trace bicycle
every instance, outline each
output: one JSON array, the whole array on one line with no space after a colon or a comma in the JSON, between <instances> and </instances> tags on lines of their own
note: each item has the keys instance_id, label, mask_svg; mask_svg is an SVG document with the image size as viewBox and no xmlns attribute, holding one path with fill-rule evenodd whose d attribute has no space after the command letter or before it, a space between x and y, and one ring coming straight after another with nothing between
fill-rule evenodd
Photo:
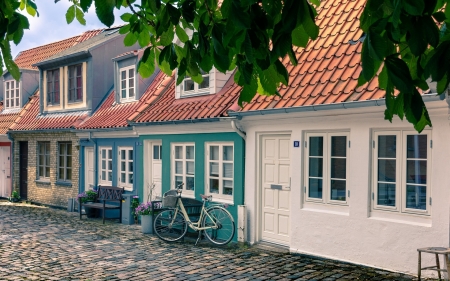
<instances>
[{"instance_id":1,"label":"bicycle","mask_svg":"<svg viewBox=\"0 0 450 281\"><path fill-rule=\"evenodd\" d=\"M195 231L199 232L197 243L201 236L201 231L203 231L208 240L217 245L225 245L231 241L235 233L235 223L233 218L229 212L225 209L223 205L217 204L205 207L206 201L212 201L212 196L201 195L202 201L202 206L199 218L197 222L192 222L187 213L181 197L183 182L175 190L171 190L163 194L163 208L170 208L159 213L154 220L154 229L157 236L164 241L169 242L175 242L181 239L186 235L188 226Z\"/></svg>"}]
</instances>

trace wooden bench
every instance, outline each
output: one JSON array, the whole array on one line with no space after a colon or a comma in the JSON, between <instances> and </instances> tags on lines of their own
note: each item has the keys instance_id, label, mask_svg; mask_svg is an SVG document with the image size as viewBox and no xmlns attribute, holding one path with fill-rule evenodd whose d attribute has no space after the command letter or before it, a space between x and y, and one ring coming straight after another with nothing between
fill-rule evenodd
<instances>
[{"instance_id":1,"label":"wooden bench","mask_svg":"<svg viewBox=\"0 0 450 281\"><path fill-rule=\"evenodd\" d=\"M97 192L98 190L97 199L93 202L89 202L83 203L79 199L79 205L80 221L83 215L88 215L86 214L82 214L82 206L90 208L99 209L103 210L102 215L103 220L103 224L105 223L105 219L118 219L121 224L122 210L122 195L124 192L123 188L108 186L99 186ZM113 210L118 208L120 216L117 218L105 218L105 214L106 210ZM106 204L107 200L109 202L118 202L119 205L110 204ZM102 202L96 202L100 200Z\"/></svg>"}]
</instances>

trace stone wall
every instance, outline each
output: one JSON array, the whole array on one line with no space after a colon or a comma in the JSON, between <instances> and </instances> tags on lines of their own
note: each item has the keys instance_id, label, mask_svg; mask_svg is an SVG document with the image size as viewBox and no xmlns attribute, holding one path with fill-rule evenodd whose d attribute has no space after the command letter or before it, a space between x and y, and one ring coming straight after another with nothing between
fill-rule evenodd
<instances>
[{"instance_id":1,"label":"stone wall","mask_svg":"<svg viewBox=\"0 0 450 281\"><path fill-rule=\"evenodd\" d=\"M79 177L79 151L76 147L78 139L74 133L68 132L44 132L36 133L24 132L22 133L13 133L14 143L13 162L14 160L13 183L13 188L19 190L20 183L19 174L19 142L24 141L28 141L28 177L27 200L33 202L53 206L66 207L69 198L74 198L78 195ZM67 184L57 183L58 142L68 142L72 142L72 180L71 184ZM43 141L50 141L50 181L45 182L37 179L37 154L38 142Z\"/></svg>"}]
</instances>

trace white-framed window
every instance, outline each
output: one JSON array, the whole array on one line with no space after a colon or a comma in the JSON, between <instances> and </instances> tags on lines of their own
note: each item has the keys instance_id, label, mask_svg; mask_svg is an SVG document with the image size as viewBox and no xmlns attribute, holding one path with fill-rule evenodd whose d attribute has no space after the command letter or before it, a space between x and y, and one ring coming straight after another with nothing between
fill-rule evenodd
<instances>
[{"instance_id":1,"label":"white-framed window","mask_svg":"<svg viewBox=\"0 0 450 281\"><path fill-rule=\"evenodd\" d=\"M8 80L10 81L5 81L5 93L4 97L5 103L4 102L5 108L6 109L19 108L20 106L20 83L15 80Z\"/></svg>"},{"instance_id":2,"label":"white-framed window","mask_svg":"<svg viewBox=\"0 0 450 281\"><path fill-rule=\"evenodd\" d=\"M186 76L182 83L183 87L181 92L181 96L188 96L200 94L204 94L209 93L210 89L210 74L201 70L201 73L203 78L203 82L199 84L195 82L188 76Z\"/></svg>"},{"instance_id":3,"label":"white-framed window","mask_svg":"<svg viewBox=\"0 0 450 281\"><path fill-rule=\"evenodd\" d=\"M135 95L136 81L135 77L136 75L135 66L128 66L130 67L125 67L120 69L119 71L120 75L120 91L119 89L120 95L120 100L123 101L133 101L136 99Z\"/></svg>"},{"instance_id":4,"label":"white-framed window","mask_svg":"<svg viewBox=\"0 0 450 281\"><path fill-rule=\"evenodd\" d=\"M426 215L430 214L431 189L430 180L431 168L429 163L431 156L431 131L423 131L420 135L413 131L403 130L397 131L373 131L373 176L372 197L373 209L378 210L382 210L394 212L420 214Z\"/></svg>"},{"instance_id":5,"label":"white-framed window","mask_svg":"<svg viewBox=\"0 0 450 281\"><path fill-rule=\"evenodd\" d=\"M58 180L61 181L71 181L72 179L72 143L70 142L58 142L58 157L59 155L58 164Z\"/></svg>"},{"instance_id":6,"label":"white-framed window","mask_svg":"<svg viewBox=\"0 0 450 281\"><path fill-rule=\"evenodd\" d=\"M179 184L184 183L183 188L183 193L189 195L194 195L195 187L195 147L194 143L178 143L176 144L172 144L172 159L173 183L172 188L176 188Z\"/></svg>"},{"instance_id":7,"label":"white-framed window","mask_svg":"<svg viewBox=\"0 0 450 281\"><path fill-rule=\"evenodd\" d=\"M112 180L113 176L112 175L112 158L113 160L112 152L112 148L110 147L99 147L99 182L102 184L107 184L112 185Z\"/></svg>"},{"instance_id":8,"label":"white-framed window","mask_svg":"<svg viewBox=\"0 0 450 281\"><path fill-rule=\"evenodd\" d=\"M154 144L156 145L153 145L153 159L156 160L162 160L162 145L158 144Z\"/></svg>"},{"instance_id":9,"label":"white-framed window","mask_svg":"<svg viewBox=\"0 0 450 281\"><path fill-rule=\"evenodd\" d=\"M60 105L60 70L58 67L57 69L49 70L46 71L47 75L47 80L46 78L47 86L47 105Z\"/></svg>"},{"instance_id":10,"label":"white-framed window","mask_svg":"<svg viewBox=\"0 0 450 281\"><path fill-rule=\"evenodd\" d=\"M77 65L72 65L68 67L68 102L70 103L81 102L83 99L83 64L75 64Z\"/></svg>"},{"instance_id":11,"label":"white-framed window","mask_svg":"<svg viewBox=\"0 0 450 281\"><path fill-rule=\"evenodd\" d=\"M211 195L215 198L230 200L233 200L234 186L234 148L233 143L207 143L206 145L207 151L206 160L206 193Z\"/></svg>"},{"instance_id":12,"label":"white-framed window","mask_svg":"<svg viewBox=\"0 0 450 281\"><path fill-rule=\"evenodd\" d=\"M118 177L119 186L131 191L133 190L134 173L133 160L134 159L133 154L133 148L131 147L119 147L118 150L119 150L118 155L119 161L119 170Z\"/></svg>"},{"instance_id":13,"label":"white-framed window","mask_svg":"<svg viewBox=\"0 0 450 281\"><path fill-rule=\"evenodd\" d=\"M305 187L306 201L319 203L343 205L348 205L347 190L347 164L348 154L349 132L313 133L306 133L305 144L305 179L306 177Z\"/></svg>"},{"instance_id":14,"label":"white-framed window","mask_svg":"<svg viewBox=\"0 0 450 281\"><path fill-rule=\"evenodd\" d=\"M50 178L50 142L46 141L44 142L39 142L37 143L38 147L38 172L37 177L38 179L42 179L49 180Z\"/></svg>"}]
</instances>

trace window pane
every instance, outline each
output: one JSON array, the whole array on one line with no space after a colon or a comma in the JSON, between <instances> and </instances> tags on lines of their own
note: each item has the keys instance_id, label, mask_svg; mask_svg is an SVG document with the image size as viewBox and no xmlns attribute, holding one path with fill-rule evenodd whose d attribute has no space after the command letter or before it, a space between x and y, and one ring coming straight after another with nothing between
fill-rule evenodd
<instances>
[{"instance_id":1,"label":"window pane","mask_svg":"<svg viewBox=\"0 0 450 281\"><path fill-rule=\"evenodd\" d=\"M194 175L195 168L194 166L194 162L190 161L187 161L186 164L186 173L190 175Z\"/></svg>"},{"instance_id":2,"label":"window pane","mask_svg":"<svg viewBox=\"0 0 450 281\"><path fill-rule=\"evenodd\" d=\"M108 170L112 170L112 161L108 161Z\"/></svg>"},{"instance_id":3,"label":"window pane","mask_svg":"<svg viewBox=\"0 0 450 281\"><path fill-rule=\"evenodd\" d=\"M133 174L129 174L128 177L128 182L129 184L133 184Z\"/></svg>"},{"instance_id":4,"label":"window pane","mask_svg":"<svg viewBox=\"0 0 450 281\"><path fill-rule=\"evenodd\" d=\"M108 159L112 159L112 150L108 150Z\"/></svg>"},{"instance_id":5,"label":"window pane","mask_svg":"<svg viewBox=\"0 0 450 281\"><path fill-rule=\"evenodd\" d=\"M194 177L186 177L186 190L194 190Z\"/></svg>"},{"instance_id":6,"label":"window pane","mask_svg":"<svg viewBox=\"0 0 450 281\"><path fill-rule=\"evenodd\" d=\"M331 139L331 156L346 157L346 149L347 137L345 136L332 136Z\"/></svg>"},{"instance_id":7,"label":"window pane","mask_svg":"<svg viewBox=\"0 0 450 281\"><path fill-rule=\"evenodd\" d=\"M133 163L135 162L130 161L132 162L128 162L128 167L129 165L128 169L128 172L131 173L133 172Z\"/></svg>"},{"instance_id":8,"label":"window pane","mask_svg":"<svg viewBox=\"0 0 450 281\"><path fill-rule=\"evenodd\" d=\"M223 177L228 178L233 178L233 164L231 163L223 163Z\"/></svg>"},{"instance_id":9,"label":"window pane","mask_svg":"<svg viewBox=\"0 0 450 281\"><path fill-rule=\"evenodd\" d=\"M66 148L65 144L59 144L59 151L60 149L59 153L61 154L65 154L66 153L66 149L64 148Z\"/></svg>"},{"instance_id":10,"label":"window pane","mask_svg":"<svg viewBox=\"0 0 450 281\"><path fill-rule=\"evenodd\" d=\"M49 178L50 176L50 168L51 167L47 166L45 168L45 177Z\"/></svg>"},{"instance_id":11,"label":"window pane","mask_svg":"<svg viewBox=\"0 0 450 281\"><path fill-rule=\"evenodd\" d=\"M121 71L121 78L122 80L126 79L126 71Z\"/></svg>"},{"instance_id":12,"label":"window pane","mask_svg":"<svg viewBox=\"0 0 450 281\"><path fill-rule=\"evenodd\" d=\"M112 181L112 172L108 172L108 181Z\"/></svg>"},{"instance_id":13,"label":"window pane","mask_svg":"<svg viewBox=\"0 0 450 281\"><path fill-rule=\"evenodd\" d=\"M175 161L175 173L178 174L183 174L183 162L181 161Z\"/></svg>"},{"instance_id":14,"label":"window pane","mask_svg":"<svg viewBox=\"0 0 450 281\"><path fill-rule=\"evenodd\" d=\"M391 182L396 182L396 160L378 160L378 181Z\"/></svg>"},{"instance_id":15,"label":"window pane","mask_svg":"<svg viewBox=\"0 0 450 281\"><path fill-rule=\"evenodd\" d=\"M346 159L344 158L331 158L331 178L346 179Z\"/></svg>"},{"instance_id":16,"label":"window pane","mask_svg":"<svg viewBox=\"0 0 450 281\"><path fill-rule=\"evenodd\" d=\"M210 193L218 194L219 192L219 180L217 179L210 179L209 186L210 187L209 190Z\"/></svg>"},{"instance_id":17,"label":"window pane","mask_svg":"<svg viewBox=\"0 0 450 281\"><path fill-rule=\"evenodd\" d=\"M159 156L159 147L158 145L154 145L153 148L153 159L160 159Z\"/></svg>"},{"instance_id":18,"label":"window pane","mask_svg":"<svg viewBox=\"0 0 450 281\"><path fill-rule=\"evenodd\" d=\"M223 180L223 194L226 195L232 195L233 193L233 181L229 180Z\"/></svg>"},{"instance_id":19,"label":"window pane","mask_svg":"<svg viewBox=\"0 0 450 281\"><path fill-rule=\"evenodd\" d=\"M106 158L106 150L102 150L102 158Z\"/></svg>"},{"instance_id":20,"label":"window pane","mask_svg":"<svg viewBox=\"0 0 450 281\"><path fill-rule=\"evenodd\" d=\"M323 137L310 137L310 144L309 155L312 156L323 156Z\"/></svg>"},{"instance_id":21,"label":"window pane","mask_svg":"<svg viewBox=\"0 0 450 281\"><path fill-rule=\"evenodd\" d=\"M67 170L67 175L66 180L72 180L72 169L67 169L66 172Z\"/></svg>"},{"instance_id":22,"label":"window pane","mask_svg":"<svg viewBox=\"0 0 450 281\"><path fill-rule=\"evenodd\" d=\"M65 166L64 163L65 165L64 160L64 156L60 156L59 159L59 165L60 167L64 167Z\"/></svg>"},{"instance_id":23,"label":"window pane","mask_svg":"<svg viewBox=\"0 0 450 281\"><path fill-rule=\"evenodd\" d=\"M203 78L203 82L199 84L199 89L209 88L209 76L204 76Z\"/></svg>"},{"instance_id":24,"label":"window pane","mask_svg":"<svg viewBox=\"0 0 450 281\"><path fill-rule=\"evenodd\" d=\"M346 199L346 181L342 180L331 180L331 194L330 199L332 200L345 201Z\"/></svg>"},{"instance_id":25,"label":"window pane","mask_svg":"<svg viewBox=\"0 0 450 281\"><path fill-rule=\"evenodd\" d=\"M44 177L44 172L42 171L44 171L42 166L39 166L39 175L40 177Z\"/></svg>"},{"instance_id":26,"label":"window pane","mask_svg":"<svg viewBox=\"0 0 450 281\"><path fill-rule=\"evenodd\" d=\"M129 70L129 78L133 78L134 76L134 72L135 72L134 68L130 69Z\"/></svg>"},{"instance_id":27,"label":"window pane","mask_svg":"<svg viewBox=\"0 0 450 281\"><path fill-rule=\"evenodd\" d=\"M135 96L134 92L134 88L130 88L129 91L129 97L134 97Z\"/></svg>"},{"instance_id":28,"label":"window pane","mask_svg":"<svg viewBox=\"0 0 450 281\"><path fill-rule=\"evenodd\" d=\"M427 170L427 161L423 160L407 160L407 173L406 175L407 179L407 183L426 184L426 180L427 176L426 172Z\"/></svg>"},{"instance_id":29,"label":"window pane","mask_svg":"<svg viewBox=\"0 0 450 281\"><path fill-rule=\"evenodd\" d=\"M210 146L210 160L219 160L219 146Z\"/></svg>"},{"instance_id":30,"label":"window pane","mask_svg":"<svg viewBox=\"0 0 450 281\"><path fill-rule=\"evenodd\" d=\"M391 206L395 206L396 202L395 203L396 195L396 189L395 184L390 184L378 183L378 197L377 199L378 205Z\"/></svg>"},{"instance_id":31,"label":"window pane","mask_svg":"<svg viewBox=\"0 0 450 281\"><path fill-rule=\"evenodd\" d=\"M182 182L183 184L183 177L179 176L175 176L175 187L179 186Z\"/></svg>"},{"instance_id":32,"label":"window pane","mask_svg":"<svg viewBox=\"0 0 450 281\"><path fill-rule=\"evenodd\" d=\"M219 163L215 162L211 162L210 165L210 176L213 176L218 177L219 175Z\"/></svg>"},{"instance_id":33,"label":"window pane","mask_svg":"<svg viewBox=\"0 0 450 281\"><path fill-rule=\"evenodd\" d=\"M415 158L426 159L427 157L427 135L408 135L407 138L407 158Z\"/></svg>"},{"instance_id":34,"label":"window pane","mask_svg":"<svg viewBox=\"0 0 450 281\"><path fill-rule=\"evenodd\" d=\"M408 208L426 210L426 186L415 186L407 185L406 202L406 208Z\"/></svg>"},{"instance_id":35,"label":"window pane","mask_svg":"<svg viewBox=\"0 0 450 281\"><path fill-rule=\"evenodd\" d=\"M133 150L128 150L128 160L133 160Z\"/></svg>"},{"instance_id":36,"label":"window pane","mask_svg":"<svg viewBox=\"0 0 450 281\"><path fill-rule=\"evenodd\" d=\"M127 81L129 81L128 86L129 84L129 88L134 88L134 80L135 79L131 78Z\"/></svg>"},{"instance_id":37,"label":"window pane","mask_svg":"<svg viewBox=\"0 0 450 281\"><path fill-rule=\"evenodd\" d=\"M312 177L322 177L323 175L323 159L321 158L309 158L309 176Z\"/></svg>"},{"instance_id":38,"label":"window pane","mask_svg":"<svg viewBox=\"0 0 450 281\"><path fill-rule=\"evenodd\" d=\"M126 90L122 90L121 92L122 92L121 98L124 99L127 97L126 94Z\"/></svg>"},{"instance_id":39,"label":"window pane","mask_svg":"<svg viewBox=\"0 0 450 281\"><path fill-rule=\"evenodd\" d=\"M101 163L102 169L106 169L106 161L104 160L102 160L102 165Z\"/></svg>"},{"instance_id":40,"label":"window pane","mask_svg":"<svg viewBox=\"0 0 450 281\"><path fill-rule=\"evenodd\" d=\"M120 179L121 183L126 183L126 174L125 173L121 173L121 175Z\"/></svg>"},{"instance_id":41,"label":"window pane","mask_svg":"<svg viewBox=\"0 0 450 281\"><path fill-rule=\"evenodd\" d=\"M102 178L101 176L102 180L106 180L106 172L104 171L102 171Z\"/></svg>"},{"instance_id":42,"label":"window pane","mask_svg":"<svg viewBox=\"0 0 450 281\"><path fill-rule=\"evenodd\" d=\"M233 146L223 146L223 160L226 161L233 161Z\"/></svg>"},{"instance_id":43,"label":"window pane","mask_svg":"<svg viewBox=\"0 0 450 281\"><path fill-rule=\"evenodd\" d=\"M67 156L66 166L69 168L73 167L72 166L72 157L71 156Z\"/></svg>"},{"instance_id":44,"label":"window pane","mask_svg":"<svg viewBox=\"0 0 450 281\"><path fill-rule=\"evenodd\" d=\"M183 159L183 147L181 146L175 146L175 159Z\"/></svg>"},{"instance_id":45,"label":"window pane","mask_svg":"<svg viewBox=\"0 0 450 281\"><path fill-rule=\"evenodd\" d=\"M194 159L194 146L186 146L186 159Z\"/></svg>"},{"instance_id":46,"label":"window pane","mask_svg":"<svg viewBox=\"0 0 450 281\"><path fill-rule=\"evenodd\" d=\"M126 162L121 161L120 170L121 171L126 171Z\"/></svg>"},{"instance_id":47,"label":"window pane","mask_svg":"<svg viewBox=\"0 0 450 281\"><path fill-rule=\"evenodd\" d=\"M310 178L309 181L309 197L312 198L317 198L321 199L322 197L322 179L318 179Z\"/></svg>"},{"instance_id":48,"label":"window pane","mask_svg":"<svg viewBox=\"0 0 450 281\"><path fill-rule=\"evenodd\" d=\"M72 155L72 144L68 144L66 145L67 149L67 155Z\"/></svg>"},{"instance_id":49,"label":"window pane","mask_svg":"<svg viewBox=\"0 0 450 281\"><path fill-rule=\"evenodd\" d=\"M394 135L380 135L382 136L378 136L378 157L381 158L396 158L396 136Z\"/></svg>"},{"instance_id":50,"label":"window pane","mask_svg":"<svg viewBox=\"0 0 450 281\"><path fill-rule=\"evenodd\" d=\"M194 82L191 80L185 80L184 86L185 86L184 90L187 91L195 90L194 89Z\"/></svg>"},{"instance_id":51,"label":"window pane","mask_svg":"<svg viewBox=\"0 0 450 281\"><path fill-rule=\"evenodd\" d=\"M120 158L123 160L127 159L126 158L126 150L120 150Z\"/></svg>"}]
</instances>

